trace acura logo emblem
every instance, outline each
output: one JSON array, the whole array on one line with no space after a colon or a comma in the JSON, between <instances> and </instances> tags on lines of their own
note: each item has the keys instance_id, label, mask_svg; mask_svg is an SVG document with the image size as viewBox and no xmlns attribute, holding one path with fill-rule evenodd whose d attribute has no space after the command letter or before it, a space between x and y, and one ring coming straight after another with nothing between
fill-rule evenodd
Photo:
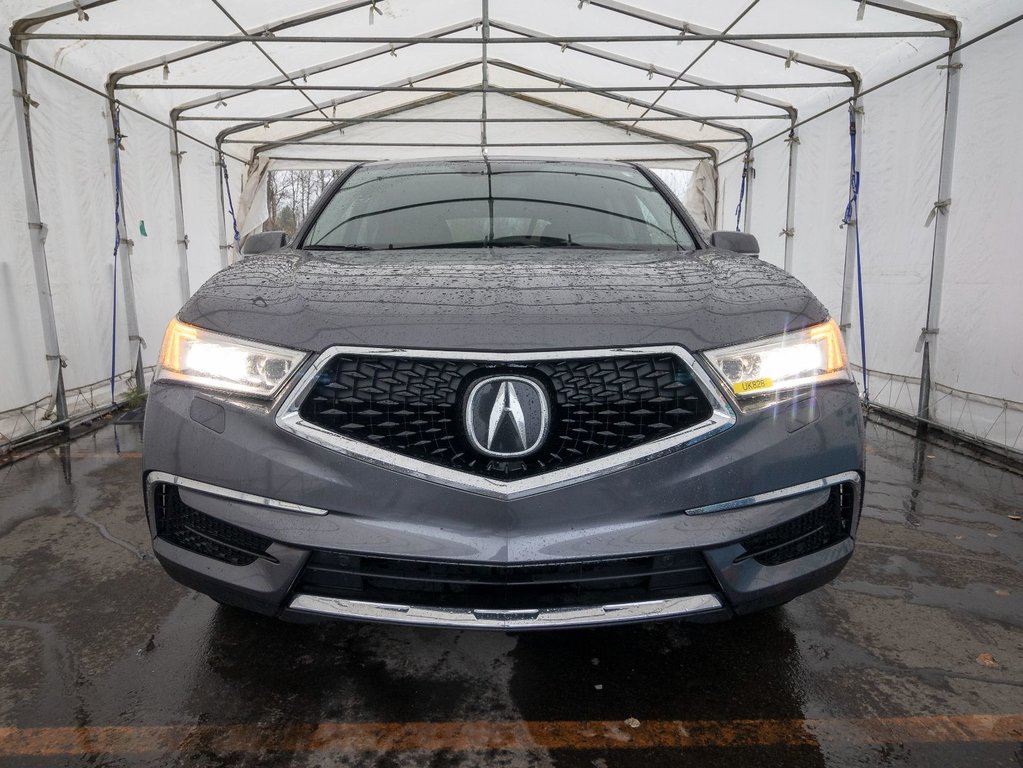
<instances>
[{"instance_id":1,"label":"acura logo emblem","mask_svg":"<svg viewBox=\"0 0 1023 768\"><path fill-rule=\"evenodd\" d=\"M523 376L503 375L486 377L476 382L468 392L465 409L465 422L468 439L474 448L485 455L497 458L512 458L525 456L537 450L547 436L549 425L549 405L546 391L540 382Z\"/></svg>"}]
</instances>

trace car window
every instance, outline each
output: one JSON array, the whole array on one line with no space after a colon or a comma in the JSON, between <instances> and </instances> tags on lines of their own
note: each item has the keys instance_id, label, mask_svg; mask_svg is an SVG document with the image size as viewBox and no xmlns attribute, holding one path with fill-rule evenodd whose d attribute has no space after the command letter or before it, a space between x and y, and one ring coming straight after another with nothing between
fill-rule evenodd
<instances>
[{"instance_id":1,"label":"car window","mask_svg":"<svg viewBox=\"0 0 1023 768\"><path fill-rule=\"evenodd\" d=\"M308 248L382 249L504 246L693 249L696 244L683 222L653 184L639 170L626 166L498 161L383 166L358 168L333 195L310 228L302 246Z\"/></svg>"}]
</instances>

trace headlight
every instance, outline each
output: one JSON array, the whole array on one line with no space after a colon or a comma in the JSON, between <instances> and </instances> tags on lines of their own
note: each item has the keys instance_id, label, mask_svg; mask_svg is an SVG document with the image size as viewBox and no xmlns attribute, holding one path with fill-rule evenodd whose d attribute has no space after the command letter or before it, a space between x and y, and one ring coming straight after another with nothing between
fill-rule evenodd
<instances>
[{"instance_id":1,"label":"headlight","mask_svg":"<svg viewBox=\"0 0 1023 768\"><path fill-rule=\"evenodd\" d=\"M740 399L832 381L850 379L846 353L839 329L834 319L824 323L756 342L708 351L704 354Z\"/></svg>"},{"instance_id":2,"label":"headlight","mask_svg":"<svg viewBox=\"0 0 1023 768\"><path fill-rule=\"evenodd\" d=\"M234 338L183 323L174 318L170 323L165 334L156 379L179 381L253 396L272 397L292 372L305 359L306 353Z\"/></svg>"}]
</instances>

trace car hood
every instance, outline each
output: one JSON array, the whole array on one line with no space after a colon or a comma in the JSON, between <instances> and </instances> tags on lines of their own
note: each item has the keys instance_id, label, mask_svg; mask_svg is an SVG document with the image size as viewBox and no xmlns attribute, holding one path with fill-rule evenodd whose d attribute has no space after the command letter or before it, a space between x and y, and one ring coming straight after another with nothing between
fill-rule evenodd
<instances>
[{"instance_id":1,"label":"car hood","mask_svg":"<svg viewBox=\"0 0 1023 768\"><path fill-rule=\"evenodd\" d=\"M289 250L249 257L212 276L178 313L182 321L223 333L314 352L336 345L461 350L533 350L679 344L695 352L799 328L828 319L827 311L801 283L783 271L756 258L712 250L683 253L525 248L326 252Z\"/></svg>"}]
</instances>

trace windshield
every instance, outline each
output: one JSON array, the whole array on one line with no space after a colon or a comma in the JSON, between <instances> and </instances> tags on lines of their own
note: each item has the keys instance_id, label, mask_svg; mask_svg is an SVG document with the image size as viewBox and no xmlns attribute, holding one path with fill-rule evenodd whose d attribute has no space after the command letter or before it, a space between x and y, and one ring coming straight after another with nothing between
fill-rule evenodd
<instances>
[{"instance_id":1,"label":"windshield","mask_svg":"<svg viewBox=\"0 0 1023 768\"><path fill-rule=\"evenodd\" d=\"M643 173L633 167L576 163L549 163L502 161L452 161L444 162L363 167L355 171L334 194L308 231L302 247L322 249L381 249L475 247L567 247L689 250L696 247L693 237L674 210Z\"/></svg>"}]
</instances>

